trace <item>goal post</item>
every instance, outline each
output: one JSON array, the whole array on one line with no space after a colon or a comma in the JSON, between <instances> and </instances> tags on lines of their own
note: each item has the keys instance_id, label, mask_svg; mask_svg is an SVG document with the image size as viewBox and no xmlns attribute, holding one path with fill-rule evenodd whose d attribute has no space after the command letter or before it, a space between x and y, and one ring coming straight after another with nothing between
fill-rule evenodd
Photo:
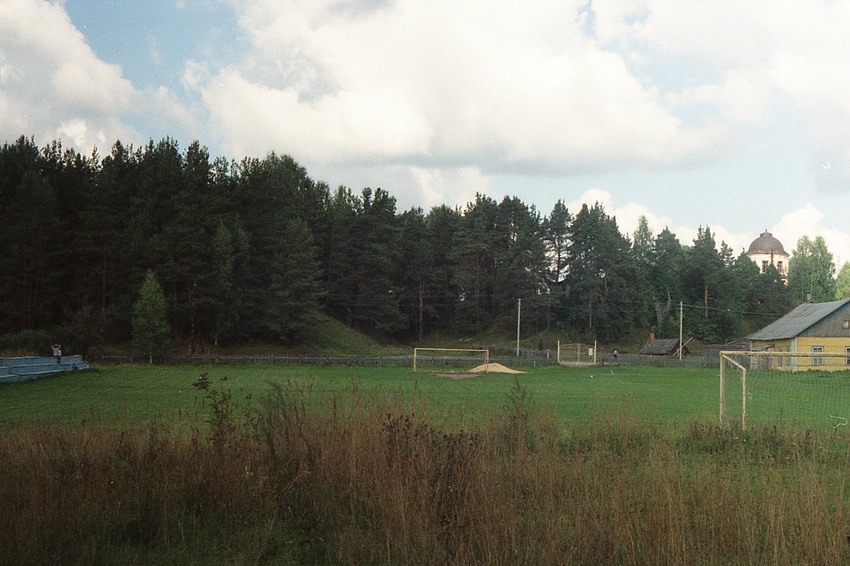
<instances>
[{"instance_id":1,"label":"goal post","mask_svg":"<svg viewBox=\"0 0 850 566\"><path fill-rule=\"evenodd\" d=\"M720 352L719 393L719 415L722 426L740 427L743 431L755 425L781 425L810 429L822 429L850 424L850 349L845 353L828 352L726 351Z\"/></svg>"},{"instance_id":2,"label":"goal post","mask_svg":"<svg viewBox=\"0 0 850 566\"><path fill-rule=\"evenodd\" d=\"M726 412L726 377L727 373L726 368L728 366L738 370L740 377L739 379L741 387L741 423L742 429L746 430L746 375L747 371L745 366L740 364L731 357L726 355L729 352L721 352L720 371L720 421L722 425L727 425L731 424Z\"/></svg>"},{"instance_id":3,"label":"goal post","mask_svg":"<svg viewBox=\"0 0 850 566\"><path fill-rule=\"evenodd\" d=\"M559 339L557 343L557 362L561 365L592 365L596 363L597 347L596 341L592 344L576 343L561 343Z\"/></svg>"},{"instance_id":4,"label":"goal post","mask_svg":"<svg viewBox=\"0 0 850 566\"><path fill-rule=\"evenodd\" d=\"M459 368L470 365L476 361L480 361L482 357L485 368L489 366L490 354L489 349L469 349L447 348L414 348L413 361L413 373L417 372L417 369L425 362L429 362L434 367L450 367Z\"/></svg>"}]
</instances>

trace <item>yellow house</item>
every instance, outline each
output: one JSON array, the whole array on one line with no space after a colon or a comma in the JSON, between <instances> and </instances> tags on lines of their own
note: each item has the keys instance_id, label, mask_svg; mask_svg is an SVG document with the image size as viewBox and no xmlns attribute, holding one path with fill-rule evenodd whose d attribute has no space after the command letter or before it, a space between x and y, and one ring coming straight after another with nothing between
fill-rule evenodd
<instances>
[{"instance_id":1,"label":"yellow house","mask_svg":"<svg viewBox=\"0 0 850 566\"><path fill-rule=\"evenodd\" d=\"M785 369L793 371L811 369L833 371L850 369L850 298L845 300L820 303L807 302L802 304L787 314L748 337L751 350L814 354L825 353L844 354L846 357L794 357L778 358L774 369Z\"/></svg>"}]
</instances>

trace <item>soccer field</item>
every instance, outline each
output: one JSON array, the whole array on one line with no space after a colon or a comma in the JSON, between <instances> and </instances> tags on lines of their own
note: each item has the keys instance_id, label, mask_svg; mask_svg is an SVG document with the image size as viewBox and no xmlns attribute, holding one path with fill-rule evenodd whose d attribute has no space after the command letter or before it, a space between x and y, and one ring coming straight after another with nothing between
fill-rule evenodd
<instances>
[{"instance_id":1,"label":"soccer field","mask_svg":"<svg viewBox=\"0 0 850 566\"><path fill-rule=\"evenodd\" d=\"M203 393L191 385L204 373L213 388L229 392L239 409L253 407L276 383L309 390L311 395L344 399L356 389L377 399L388 398L413 406L426 404L433 420L461 426L486 420L504 409L509 392L517 380L531 396L533 412L562 420L628 415L649 423L678 425L719 420L719 374L717 369L620 367L541 367L519 375L495 373L467 375L454 379L425 371L414 373L408 368L268 366L220 366L158 366L104 367L94 372L59 376L38 381L0 386L0 424L8 427L28 423L66 422L95 417L112 418L125 417L141 424L156 419L173 420L207 413ZM825 374L804 372L764 376L754 373L748 381L747 422L750 426L770 425L822 429L846 425L850 416L850 373ZM726 394L728 422L740 425L742 397L740 383L729 383Z\"/></svg>"},{"instance_id":2,"label":"soccer field","mask_svg":"<svg viewBox=\"0 0 850 566\"><path fill-rule=\"evenodd\" d=\"M271 388L270 382L308 388L316 395L335 395L342 400L355 389L380 397L391 396L408 401L426 402L432 418L450 423L470 422L485 418L503 410L508 393L517 379L531 396L533 409L559 419L576 419L625 413L650 420L679 423L718 418L718 372L714 370L655 368L599 367L593 368L543 367L518 375L491 373L452 379L425 372L412 373L408 368L258 366L135 366L131 367L104 367L95 372L61 376L34 382L7 385L0 388L0 422L6 426L29 422L73 421L95 415L102 417L128 416L139 423L158 418L178 418L198 412L203 395L193 384L204 373L213 387L230 392L234 401L244 408L258 402Z\"/></svg>"},{"instance_id":3,"label":"soccer field","mask_svg":"<svg viewBox=\"0 0 850 566\"><path fill-rule=\"evenodd\" d=\"M754 415L765 409L769 415L746 431L719 427L719 370L606 367L582 368L544 367L525 374L436 375L404 368L265 366L117 367L0 387L0 450L8 456L0 461L0 563L85 563L276 563L285 564L434 563L527 564L850 564L847 534L850 506L845 490L850 430L827 423L822 431L801 430L783 414L778 427L766 426L777 408L803 394L841 399L844 376L809 373L746 377Z\"/></svg>"}]
</instances>

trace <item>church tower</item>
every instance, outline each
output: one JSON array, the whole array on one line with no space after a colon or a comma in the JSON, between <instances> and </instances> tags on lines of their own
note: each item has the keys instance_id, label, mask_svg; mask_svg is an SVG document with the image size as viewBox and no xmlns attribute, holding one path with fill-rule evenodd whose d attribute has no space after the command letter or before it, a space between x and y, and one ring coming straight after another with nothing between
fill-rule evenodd
<instances>
[{"instance_id":1,"label":"church tower","mask_svg":"<svg viewBox=\"0 0 850 566\"><path fill-rule=\"evenodd\" d=\"M784 281L787 283L788 275L788 266L789 254L785 252L782 243L766 230L761 235L752 242L746 253L757 265L760 269L761 273L765 273L769 265L774 265Z\"/></svg>"}]
</instances>

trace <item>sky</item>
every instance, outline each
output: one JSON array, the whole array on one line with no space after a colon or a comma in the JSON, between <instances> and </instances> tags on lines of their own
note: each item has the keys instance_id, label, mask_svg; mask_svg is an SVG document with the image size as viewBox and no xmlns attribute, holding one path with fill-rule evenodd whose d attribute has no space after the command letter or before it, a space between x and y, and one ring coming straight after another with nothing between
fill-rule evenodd
<instances>
[{"instance_id":1,"label":"sky","mask_svg":"<svg viewBox=\"0 0 850 566\"><path fill-rule=\"evenodd\" d=\"M397 199L399 211L445 204L463 206L481 192L497 200L514 195L546 216L559 199L575 214L583 204L601 203L627 236L644 215L656 234L668 226L685 246L691 244L699 227L707 227L738 254L767 229L791 252L801 236L823 236L839 267L850 258L850 4L844 0L189 0L132 1L126 0L0 0L0 143L12 143L23 134L42 146L56 139L82 153L107 155L116 140L137 146L171 136L183 149L196 139L216 158L264 157L271 152L291 155L317 181L354 190L382 187Z\"/></svg>"}]
</instances>

